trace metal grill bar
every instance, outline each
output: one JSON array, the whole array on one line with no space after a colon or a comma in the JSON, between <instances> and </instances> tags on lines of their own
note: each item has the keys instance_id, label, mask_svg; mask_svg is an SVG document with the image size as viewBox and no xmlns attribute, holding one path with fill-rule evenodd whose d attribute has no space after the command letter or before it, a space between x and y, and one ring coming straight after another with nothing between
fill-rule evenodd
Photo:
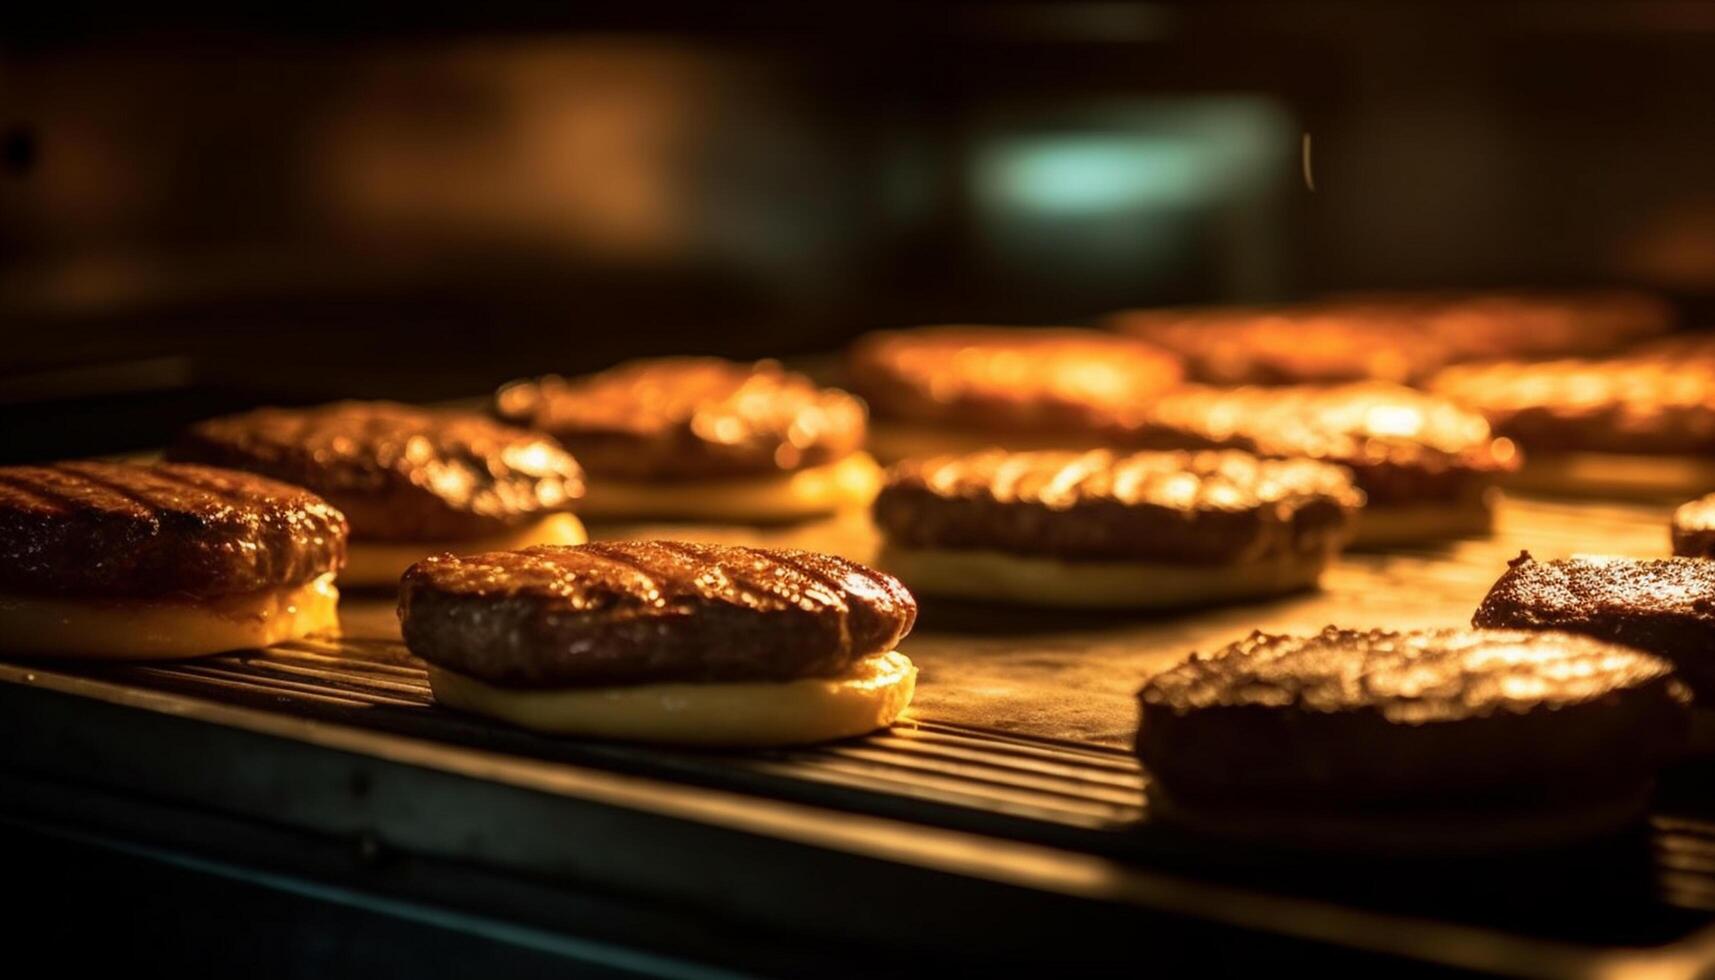
<instances>
[{"instance_id":1,"label":"metal grill bar","mask_svg":"<svg viewBox=\"0 0 1715 980\"><path fill-rule=\"evenodd\" d=\"M423 666L395 641L313 641L183 663L87 668L90 677L219 702L299 715L530 758L595 766L1086 851L1131 860L1158 861L1268 887L1274 873L1291 889L1302 887L1364 903L1373 897L1365 869L1319 872L1317 880L1305 882L1300 871L1248 865L1220 852L1185 853L1148 827L1143 776L1131 754L1120 749L915 718L871 737L828 745L748 753L695 752L542 737L436 707ZM1677 937L1715 910L1715 823L1674 812L1654 818L1649 850L1656 863L1632 859L1635 874L1653 882L1626 899L1604 894L1588 869L1563 867L1504 873L1495 895L1461 897L1469 906L1450 910L1475 922L1505 921L1533 901L1530 890L1550 894L1579 888L1581 877L1591 882L1592 915L1618 936ZM1417 895L1399 896L1399 912L1438 914L1432 880L1418 881ZM1565 924L1521 918L1515 924L1526 931L1559 936ZM1525 895L1508 906L1499 895L1515 886Z\"/></svg>"},{"instance_id":2,"label":"metal grill bar","mask_svg":"<svg viewBox=\"0 0 1715 980\"><path fill-rule=\"evenodd\" d=\"M840 744L745 755L658 754L683 769L722 770L785 781L802 781L1082 828L1119 828L1142 819L1142 777L1134 760L1124 753L1096 747L994 734L924 721L901 725L892 732ZM104 669L101 676L224 701L236 701L333 717L357 725L379 725L430 738L468 743L473 730L488 731L488 724L435 708L425 671L401 645L374 641L352 645L309 639L261 651L226 655L185 663ZM646 751L628 746L581 746L580 758L628 759ZM490 734L554 755L564 744L508 730Z\"/></svg>"}]
</instances>

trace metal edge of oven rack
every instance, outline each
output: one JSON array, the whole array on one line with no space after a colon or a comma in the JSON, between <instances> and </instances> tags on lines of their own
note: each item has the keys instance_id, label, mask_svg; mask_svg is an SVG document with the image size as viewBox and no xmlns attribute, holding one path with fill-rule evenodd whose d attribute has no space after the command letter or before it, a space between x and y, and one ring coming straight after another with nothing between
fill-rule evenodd
<instances>
[{"instance_id":1,"label":"metal edge of oven rack","mask_svg":"<svg viewBox=\"0 0 1715 980\"><path fill-rule=\"evenodd\" d=\"M1188 964L1243 929L1248 942L1522 976L1693 976L1715 960L1715 927L1659 949L1606 950L1200 882L1082 853L557 763L553 764L57 673L49 668L0 664L0 769L15 786L58 785L87 790L338 842L350 853L384 852L449 862L466 869L674 907L832 944L1011 959L1124 956L1133 963L1146 928L1153 962L1179 944ZM97 816L70 806L53 817L73 821Z\"/></svg>"}]
</instances>

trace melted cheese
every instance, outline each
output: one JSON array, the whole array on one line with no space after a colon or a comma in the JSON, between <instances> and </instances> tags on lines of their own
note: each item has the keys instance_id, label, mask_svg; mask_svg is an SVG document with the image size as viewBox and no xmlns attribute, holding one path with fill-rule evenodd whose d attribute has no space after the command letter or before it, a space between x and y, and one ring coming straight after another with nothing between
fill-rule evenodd
<instances>
[{"instance_id":1,"label":"melted cheese","mask_svg":"<svg viewBox=\"0 0 1715 980\"><path fill-rule=\"evenodd\" d=\"M1069 561L978 550L911 549L889 544L882 549L877 565L900 578L913 592L958 598L1064 608L1167 609L1199 606L1293 592L1315 586L1329 557L1293 555L1266 562L1212 565L1185 565L1138 561Z\"/></svg>"},{"instance_id":2,"label":"melted cheese","mask_svg":"<svg viewBox=\"0 0 1715 980\"><path fill-rule=\"evenodd\" d=\"M313 633L338 633L337 593L331 573L301 586L203 601L143 600L113 601L0 595L0 648L16 654L95 659L171 659L262 647Z\"/></svg>"},{"instance_id":3,"label":"melted cheese","mask_svg":"<svg viewBox=\"0 0 1715 980\"><path fill-rule=\"evenodd\" d=\"M1112 443L1095 434L1010 432L987 432L909 423L889 422L872 425L868 440L869 447L876 457L889 463L908 458L947 455L962 455L999 447L1011 451L1032 451L1055 450L1082 451L1109 447Z\"/></svg>"},{"instance_id":4,"label":"melted cheese","mask_svg":"<svg viewBox=\"0 0 1715 980\"><path fill-rule=\"evenodd\" d=\"M359 588L396 587L402 575L409 566L433 554L448 552L471 554L492 551L514 550L535 545L573 545L585 543L588 539L583 525L575 515L564 513L552 515L508 533L453 541L398 542L351 541L348 546L347 564L338 577L342 585Z\"/></svg>"},{"instance_id":5,"label":"melted cheese","mask_svg":"<svg viewBox=\"0 0 1715 980\"><path fill-rule=\"evenodd\" d=\"M672 683L596 688L526 689L501 688L431 665L428 676L436 699L446 707L496 718L540 732L646 742L733 747L754 747L805 744L861 735L888 726L905 710L914 692L917 669L908 658L896 651L868 656L842 677L800 679L786 682Z\"/></svg>"},{"instance_id":6,"label":"melted cheese","mask_svg":"<svg viewBox=\"0 0 1715 980\"><path fill-rule=\"evenodd\" d=\"M801 520L829 515L845 508L867 506L879 489L882 473L872 457L860 451L832 463L781 474L754 478L653 483L591 479L581 511L593 520L680 519L745 523Z\"/></svg>"},{"instance_id":7,"label":"melted cheese","mask_svg":"<svg viewBox=\"0 0 1715 980\"><path fill-rule=\"evenodd\" d=\"M1523 467L1507 481L1509 487L1527 492L1567 496L1616 497L1647 500L1691 498L1715 491L1715 460L1689 455L1639 455L1586 452L1533 452L1526 455Z\"/></svg>"}]
</instances>

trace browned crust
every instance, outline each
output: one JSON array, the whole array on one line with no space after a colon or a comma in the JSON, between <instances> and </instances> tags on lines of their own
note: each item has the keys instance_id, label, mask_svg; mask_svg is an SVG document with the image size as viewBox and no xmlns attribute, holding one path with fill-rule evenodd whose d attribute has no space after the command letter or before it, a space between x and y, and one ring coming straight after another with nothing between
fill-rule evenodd
<instances>
[{"instance_id":1,"label":"browned crust","mask_svg":"<svg viewBox=\"0 0 1715 980\"><path fill-rule=\"evenodd\" d=\"M1675 339L1610 358L1463 365L1443 371L1429 381L1430 389L1483 413L1498 433L1513 438L1528 449L1593 451L1632 454L1685 454L1715 450L1715 342Z\"/></svg>"},{"instance_id":2,"label":"browned crust","mask_svg":"<svg viewBox=\"0 0 1715 980\"><path fill-rule=\"evenodd\" d=\"M1682 749L1688 731L1687 696L1668 662L1642 652L1570 634L1505 631L1351 631L1330 627L1314 637L1255 634L1208 657L1196 656L1152 679L1139 694L1142 716L1137 748L1145 767L1175 798L1189 802L1406 808L1469 803L1527 803L1638 786Z\"/></svg>"},{"instance_id":3,"label":"browned crust","mask_svg":"<svg viewBox=\"0 0 1715 980\"><path fill-rule=\"evenodd\" d=\"M863 446L868 415L862 402L842 390L820 387L803 374L787 371L773 360L746 364L711 358L665 358L629 362L597 374L573 379L551 376L509 383L496 394L495 409L500 418L549 433L567 447L592 475L647 481L750 476L794 471L842 459Z\"/></svg>"},{"instance_id":4,"label":"browned crust","mask_svg":"<svg viewBox=\"0 0 1715 980\"><path fill-rule=\"evenodd\" d=\"M496 684L519 687L605 686L666 682L776 681L839 675L864 656L894 648L915 621L916 602L894 578L837 557L806 552L658 541L630 541L433 558L413 566L403 578L399 610L404 637L413 653L439 666Z\"/></svg>"},{"instance_id":5,"label":"browned crust","mask_svg":"<svg viewBox=\"0 0 1715 980\"><path fill-rule=\"evenodd\" d=\"M1557 630L1583 634L1647 651L1671 662L1701 699L1715 696L1715 562L1694 558L1645 559L1584 557L1539 562L1522 552L1490 590L1473 616L1474 626L1536 630Z\"/></svg>"},{"instance_id":6,"label":"browned crust","mask_svg":"<svg viewBox=\"0 0 1715 980\"><path fill-rule=\"evenodd\" d=\"M356 539L389 541L459 540L494 535L549 514L571 510L584 491L582 473L576 461L549 438L472 413L426 410L391 402L342 402L311 408L267 408L197 423L168 451L169 458L251 471L305 487L325 497L348 516Z\"/></svg>"},{"instance_id":7,"label":"browned crust","mask_svg":"<svg viewBox=\"0 0 1715 980\"><path fill-rule=\"evenodd\" d=\"M49 465L0 468L0 591L16 594L119 599L142 598L214 598L299 585L343 566L348 526L340 511L305 490L254 475L194 465L66 462Z\"/></svg>"},{"instance_id":8,"label":"browned crust","mask_svg":"<svg viewBox=\"0 0 1715 980\"><path fill-rule=\"evenodd\" d=\"M895 465L874 505L875 522L891 543L916 548L984 549L1078 560L1137 559L1193 564L1241 563L1287 554L1322 554L1338 548L1350 535L1355 513L1364 500L1341 468L1306 460L1264 460L1239 452L1180 452L1117 454L1108 451L1015 453L996 451L910 461Z\"/></svg>"},{"instance_id":9,"label":"browned crust","mask_svg":"<svg viewBox=\"0 0 1715 980\"><path fill-rule=\"evenodd\" d=\"M938 326L899 331L878 331L859 338L848 351L845 368L852 387L870 403L878 418L953 426L980 431L1087 432L1112 424L1119 413L1152 398L1181 381L1182 370L1176 357L1148 344L1091 330L1053 327L1025 328L973 326Z\"/></svg>"}]
</instances>

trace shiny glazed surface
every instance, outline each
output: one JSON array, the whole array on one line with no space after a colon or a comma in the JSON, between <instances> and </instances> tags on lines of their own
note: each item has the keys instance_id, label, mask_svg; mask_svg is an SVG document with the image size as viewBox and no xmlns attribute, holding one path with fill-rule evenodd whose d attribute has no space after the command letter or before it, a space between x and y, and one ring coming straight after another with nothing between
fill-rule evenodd
<instances>
[{"instance_id":1,"label":"shiny glazed surface","mask_svg":"<svg viewBox=\"0 0 1715 980\"><path fill-rule=\"evenodd\" d=\"M582 473L576 461L550 439L470 413L426 410L396 403L350 401L303 409L269 408L205 421L191 427L168 452L170 458L247 470L306 487L324 496L346 513L357 539L391 541L458 539L494 535L549 514L570 510L583 493Z\"/></svg>"},{"instance_id":2,"label":"shiny glazed surface","mask_svg":"<svg viewBox=\"0 0 1715 980\"><path fill-rule=\"evenodd\" d=\"M1342 543L1363 500L1341 468L1308 460L1265 460L1232 451L1116 453L1110 451L1013 453L993 451L906 461L893 467L873 510L878 527L893 543L927 548L981 548L1069 558L1141 558L1192 563L1238 562L1276 554L1326 551Z\"/></svg>"},{"instance_id":3,"label":"shiny glazed surface","mask_svg":"<svg viewBox=\"0 0 1715 980\"><path fill-rule=\"evenodd\" d=\"M345 560L347 519L329 503L305 490L251 474L196 465L66 462L47 466L0 467L0 592L30 595L124 598L228 596L300 584L340 568Z\"/></svg>"},{"instance_id":4,"label":"shiny glazed surface","mask_svg":"<svg viewBox=\"0 0 1715 980\"><path fill-rule=\"evenodd\" d=\"M1493 439L1484 417L1443 398L1394 385L1372 382L1319 386L1220 388L1190 386L1170 393L1128 419L1113 433L1116 441L1153 448L1233 448L1269 457L1303 457L1341 464L1353 470L1355 481L1374 504L1427 499L1456 499L1473 495L1519 465L1516 450L1509 441Z\"/></svg>"},{"instance_id":5,"label":"shiny glazed surface","mask_svg":"<svg viewBox=\"0 0 1715 980\"><path fill-rule=\"evenodd\" d=\"M439 556L414 565L403 578L399 611L404 638L413 652L432 663L497 684L513 686L588 686L680 681L782 680L839 674L864 656L893 649L915 622L916 602L897 580L848 560L809 552L661 541L619 541L457 557Z\"/></svg>"},{"instance_id":6,"label":"shiny glazed surface","mask_svg":"<svg viewBox=\"0 0 1715 980\"><path fill-rule=\"evenodd\" d=\"M508 384L496 394L495 411L503 419L546 432L564 444L593 475L645 480L752 475L790 471L838 460L863 446L867 415L861 401L838 389L818 387L814 382L771 361L744 364L712 358L665 358L630 362L588 377L569 379L553 376Z\"/></svg>"}]
</instances>

